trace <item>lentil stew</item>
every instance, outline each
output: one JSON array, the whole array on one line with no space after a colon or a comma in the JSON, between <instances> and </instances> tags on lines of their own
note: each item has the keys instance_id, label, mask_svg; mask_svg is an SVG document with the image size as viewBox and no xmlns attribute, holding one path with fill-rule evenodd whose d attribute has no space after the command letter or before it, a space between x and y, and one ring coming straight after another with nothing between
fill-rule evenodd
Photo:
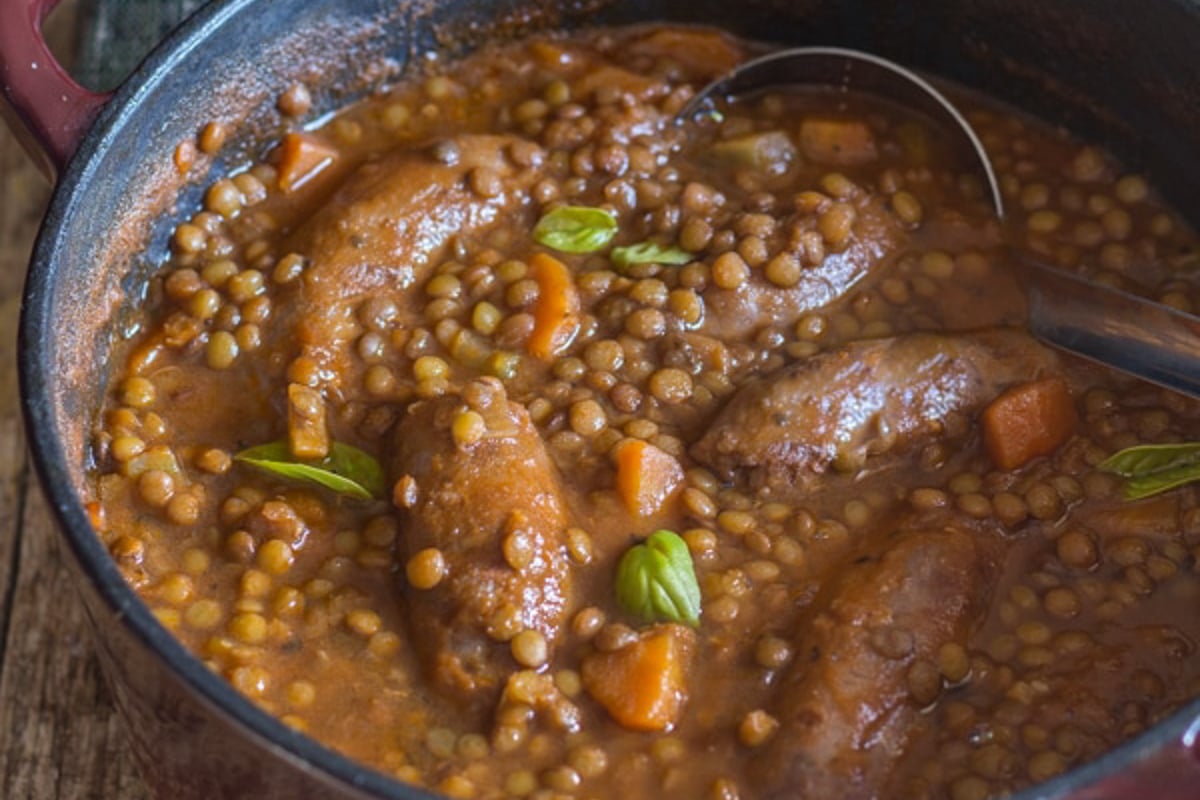
<instances>
[{"instance_id":1,"label":"lentil stew","mask_svg":"<svg viewBox=\"0 0 1200 800\"><path fill-rule=\"evenodd\" d=\"M1199 693L1200 514L1195 486L1130 501L1104 459L1127 446L1200 440L1197 402L1058 355L1022 331L1023 294L1005 267L1003 244L1013 240L1055 263L1189 311L1198 307L1195 233L1105 153L982 97L958 96L998 167L1012 214L1002 231L973 177L926 122L878 100L823 92L771 93L727 105L709 124L677 128L671 118L697 87L754 52L753 46L701 28L633 28L534 40L488 49L346 110L318 129L290 131L264 161L212 184L192 219L180 224L96 429L96 526L128 580L197 657L283 721L372 767L452 797L985 797L1029 786L1098 755ZM284 115L304 114L308 91L297 85L279 98ZM198 148L219 149L222 131L204 130Z\"/></svg>"}]
</instances>

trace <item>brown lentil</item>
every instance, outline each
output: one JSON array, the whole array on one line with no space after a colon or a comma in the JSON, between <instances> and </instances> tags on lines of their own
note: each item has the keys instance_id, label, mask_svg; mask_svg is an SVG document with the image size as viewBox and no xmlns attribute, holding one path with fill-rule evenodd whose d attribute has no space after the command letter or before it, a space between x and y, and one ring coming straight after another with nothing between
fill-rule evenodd
<instances>
[{"instance_id":1,"label":"brown lentil","mask_svg":"<svg viewBox=\"0 0 1200 800\"><path fill-rule=\"evenodd\" d=\"M406 573L409 583L417 589L433 589L446 575L446 564L441 551L434 548L427 548L414 555L408 562L406 566Z\"/></svg>"}]
</instances>

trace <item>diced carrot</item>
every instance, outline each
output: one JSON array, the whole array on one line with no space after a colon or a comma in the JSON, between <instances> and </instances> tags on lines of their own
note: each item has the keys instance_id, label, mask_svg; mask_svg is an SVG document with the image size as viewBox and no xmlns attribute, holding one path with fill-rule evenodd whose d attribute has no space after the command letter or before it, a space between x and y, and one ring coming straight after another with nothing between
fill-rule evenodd
<instances>
[{"instance_id":1,"label":"diced carrot","mask_svg":"<svg viewBox=\"0 0 1200 800\"><path fill-rule=\"evenodd\" d=\"M821 165L853 166L871 162L877 158L878 153L873 133L864 122L857 120L813 117L807 117L801 123L799 133L801 150L808 159Z\"/></svg>"},{"instance_id":2,"label":"diced carrot","mask_svg":"<svg viewBox=\"0 0 1200 800\"><path fill-rule=\"evenodd\" d=\"M291 192L303 186L331 165L338 156L337 150L319 141L310 135L292 132L286 135L279 148L278 175L278 185L283 192Z\"/></svg>"},{"instance_id":3,"label":"diced carrot","mask_svg":"<svg viewBox=\"0 0 1200 800\"><path fill-rule=\"evenodd\" d=\"M536 253L530 261L530 275L537 284L539 291L533 310L534 326L527 343L527 348L530 353L541 360L548 361L568 347L578 333L580 300L569 269L563 262L545 253Z\"/></svg>"},{"instance_id":4,"label":"diced carrot","mask_svg":"<svg viewBox=\"0 0 1200 800\"><path fill-rule=\"evenodd\" d=\"M293 383L288 385L288 424L289 448L293 456L300 459L323 459L329 454L330 440L326 420L326 408L324 399L318 390L301 384Z\"/></svg>"},{"instance_id":5,"label":"diced carrot","mask_svg":"<svg viewBox=\"0 0 1200 800\"><path fill-rule=\"evenodd\" d=\"M573 59L569 50L554 42L539 39L530 44L530 54L545 68L557 68L570 65Z\"/></svg>"},{"instance_id":6,"label":"diced carrot","mask_svg":"<svg viewBox=\"0 0 1200 800\"><path fill-rule=\"evenodd\" d=\"M616 471L615 485L618 494L629 513L636 517L650 517L661 511L669 499L676 493L684 478L684 472L677 459L659 448L639 439L629 439L619 444L615 451Z\"/></svg>"},{"instance_id":7,"label":"diced carrot","mask_svg":"<svg viewBox=\"0 0 1200 800\"><path fill-rule=\"evenodd\" d=\"M986 448L992 460L999 469L1011 471L1038 457L1050 454L1070 438L1077 425L1077 412L1067 384L1061 378L1047 378L1012 387L993 400L982 414L983 437Z\"/></svg>"},{"instance_id":8,"label":"diced carrot","mask_svg":"<svg viewBox=\"0 0 1200 800\"><path fill-rule=\"evenodd\" d=\"M693 649L694 635L690 628L676 624L664 624L648 629L636 640L614 651L589 653L581 660L581 677L584 688L621 726L638 731L668 731L677 723L688 695L686 684Z\"/></svg>"},{"instance_id":9,"label":"diced carrot","mask_svg":"<svg viewBox=\"0 0 1200 800\"><path fill-rule=\"evenodd\" d=\"M107 527L104 507L99 501L91 501L86 504L85 508L88 515L90 524L95 532L105 532Z\"/></svg>"}]
</instances>

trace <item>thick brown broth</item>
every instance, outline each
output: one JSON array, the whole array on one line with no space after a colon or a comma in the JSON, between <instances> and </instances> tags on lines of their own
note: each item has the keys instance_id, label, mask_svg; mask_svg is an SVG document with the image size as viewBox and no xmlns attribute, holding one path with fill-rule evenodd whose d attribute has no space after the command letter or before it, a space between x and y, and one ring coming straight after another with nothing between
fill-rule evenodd
<instances>
[{"instance_id":1,"label":"thick brown broth","mask_svg":"<svg viewBox=\"0 0 1200 800\"><path fill-rule=\"evenodd\" d=\"M292 134L268 161L214 184L174 243L97 429L97 527L127 577L165 625L214 670L264 708L364 764L455 797L985 797L1026 787L1086 761L1150 725L1200 691L1196 488L1131 503L1099 461L1130 444L1200 440L1197 403L1050 352L1020 331L1024 301L1002 258L1010 241L1062 266L1189 311L1200 307L1194 272L1198 241L1184 223L1104 153L982 97L960 97L999 170L1011 215L1002 231L974 178L924 121L870 98L810 92L764 94L723 108L723 121L678 129L670 120L695 88L743 58L749 46L701 29L643 28L537 40L488 50L347 110L316 131ZM703 601L700 626L643 622L616 604L613 572L626 549L660 528L680 533L694 562ZM368 503L260 471L233 460L245 448L283 439L293 450L349 443L380 461L388 489ZM983 411L1008 389L1049 382L1067 398L1058 438L1010 466L983 439ZM534 239L538 219L560 205L606 208L618 222L614 246L651 242L685 252L679 264L618 264L610 244L583 254L557 252ZM649 680L612 677L645 642L670 648ZM662 703L629 711L627 701L645 689Z\"/></svg>"}]
</instances>

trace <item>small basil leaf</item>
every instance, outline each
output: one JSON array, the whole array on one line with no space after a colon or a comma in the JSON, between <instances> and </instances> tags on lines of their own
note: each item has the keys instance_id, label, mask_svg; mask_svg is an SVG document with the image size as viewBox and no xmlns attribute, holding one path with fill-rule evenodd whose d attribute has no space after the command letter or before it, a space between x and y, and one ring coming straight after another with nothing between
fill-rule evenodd
<instances>
[{"instance_id":1,"label":"small basil leaf","mask_svg":"<svg viewBox=\"0 0 1200 800\"><path fill-rule=\"evenodd\" d=\"M534 228L533 237L540 244L559 251L571 253L590 253L602 249L610 243L617 231L617 221L613 214L600 208L577 206L564 206L553 210L542 217Z\"/></svg>"},{"instance_id":2,"label":"small basil leaf","mask_svg":"<svg viewBox=\"0 0 1200 800\"><path fill-rule=\"evenodd\" d=\"M695 258L692 254L676 246L665 246L652 242L643 242L635 245L614 248L610 257L614 265L622 269L637 264L653 263L664 265L682 265L690 263Z\"/></svg>"},{"instance_id":3,"label":"small basil leaf","mask_svg":"<svg viewBox=\"0 0 1200 800\"><path fill-rule=\"evenodd\" d=\"M1179 444L1147 445L1131 447L1117 452L1098 465L1099 469L1115 473L1128 478L1142 477L1152 473L1196 463L1200 463L1200 442Z\"/></svg>"},{"instance_id":4,"label":"small basil leaf","mask_svg":"<svg viewBox=\"0 0 1200 800\"><path fill-rule=\"evenodd\" d=\"M382 468L376 459L359 449L343 443L333 443L329 456L318 461L299 461L292 456L286 441L277 441L245 449L237 454L234 459L287 479L318 484L333 491L363 500L371 500L385 494L385 481Z\"/></svg>"},{"instance_id":5,"label":"small basil leaf","mask_svg":"<svg viewBox=\"0 0 1200 800\"><path fill-rule=\"evenodd\" d=\"M1128 499L1139 499L1155 495L1200 479L1200 443L1148 445L1131 447L1116 453L1098 465L1098 469L1118 474L1126 478L1125 495Z\"/></svg>"},{"instance_id":6,"label":"small basil leaf","mask_svg":"<svg viewBox=\"0 0 1200 800\"><path fill-rule=\"evenodd\" d=\"M1157 471L1147 475L1131 478L1127 482L1125 488L1125 495L1127 499L1134 500L1145 498L1200 480L1200 463L1193 463Z\"/></svg>"},{"instance_id":7,"label":"small basil leaf","mask_svg":"<svg viewBox=\"0 0 1200 800\"><path fill-rule=\"evenodd\" d=\"M616 599L623 610L647 622L664 621L683 622L694 627L699 625L701 610L701 595L690 553L684 540L672 531L658 530L643 543L633 546L623 555L618 565L616 580Z\"/></svg>"}]
</instances>

